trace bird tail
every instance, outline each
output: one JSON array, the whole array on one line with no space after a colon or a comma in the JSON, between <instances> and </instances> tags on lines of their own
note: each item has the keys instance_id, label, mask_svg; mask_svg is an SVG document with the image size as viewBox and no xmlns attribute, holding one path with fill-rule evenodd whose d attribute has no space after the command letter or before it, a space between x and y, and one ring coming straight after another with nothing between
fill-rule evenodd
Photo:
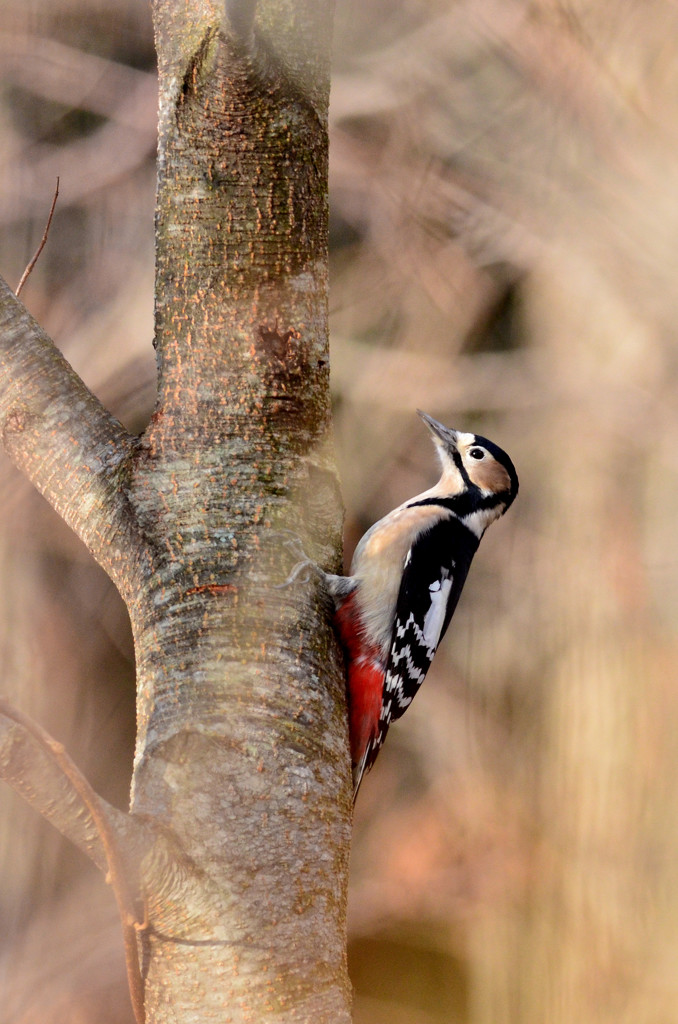
<instances>
[{"instance_id":1,"label":"bird tail","mask_svg":"<svg viewBox=\"0 0 678 1024\"><path fill-rule=\"evenodd\" d=\"M352 768L353 794L353 803L355 804L361 783L367 769L368 756L370 751L370 746L369 743L359 763L353 765Z\"/></svg>"}]
</instances>

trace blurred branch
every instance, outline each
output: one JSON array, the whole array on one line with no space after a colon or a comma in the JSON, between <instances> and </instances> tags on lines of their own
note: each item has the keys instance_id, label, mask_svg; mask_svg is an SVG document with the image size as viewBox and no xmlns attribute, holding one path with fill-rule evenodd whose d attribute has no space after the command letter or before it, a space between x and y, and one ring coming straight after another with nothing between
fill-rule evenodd
<instances>
[{"instance_id":1,"label":"blurred branch","mask_svg":"<svg viewBox=\"0 0 678 1024\"><path fill-rule=\"evenodd\" d=\"M0 199L0 223L7 223L27 214L36 213L41 190L38 185L59 175L64 185L62 202L67 206L108 186L136 168L155 151L156 140L157 80L155 74L139 71L54 41L23 34L0 33L0 62L2 79L26 91L71 108L85 110L107 119L102 126L64 146L28 141L18 132L4 145L4 160L8 182Z\"/></svg>"},{"instance_id":2,"label":"blurred branch","mask_svg":"<svg viewBox=\"0 0 678 1024\"><path fill-rule=\"evenodd\" d=\"M91 816L74 790L63 775L54 771L53 760L44 749L40 748L27 730L5 715L2 706L5 702L0 699L0 778L13 788L60 832L70 840L92 860L100 870L106 871L106 858L101 840ZM112 815L123 815L114 808L109 808Z\"/></svg>"},{"instance_id":3,"label":"blurred branch","mask_svg":"<svg viewBox=\"0 0 678 1024\"><path fill-rule=\"evenodd\" d=\"M91 855L92 835L83 832L83 811L87 816L99 842L98 859L102 857L107 870L107 880L112 886L121 920L130 993L137 1024L144 1024L145 1019L143 990L137 945L135 905L127 881L109 810L60 744L32 719L0 697L0 776L8 782L38 810L86 852ZM55 768L68 785L62 800L55 805L53 779ZM33 756L29 759L15 756L18 748L25 748L26 743L33 747L38 746L42 764ZM4 731L9 741L5 753L2 745L2 718L13 722L15 727ZM18 727L19 737L12 735Z\"/></svg>"},{"instance_id":4,"label":"blurred branch","mask_svg":"<svg viewBox=\"0 0 678 1024\"><path fill-rule=\"evenodd\" d=\"M17 210L23 215L36 213L38 209L39 184L53 180L58 175L63 183L68 183L68 189L64 188L63 202L66 207L110 186L137 168L152 155L157 138L150 123L147 131L132 132L121 123L112 120L98 130L65 146L40 145L32 146L30 159L22 161L20 157L12 168L13 189L8 188L0 203L0 223L9 223L17 219ZM153 82L139 102L149 109L157 104L157 91ZM131 106L135 100L133 96L127 106Z\"/></svg>"},{"instance_id":5,"label":"blurred branch","mask_svg":"<svg viewBox=\"0 0 678 1024\"><path fill-rule=\"evenodd\" d=\"M497 411L533 408L543 402L543 386L546 370L537 359L522 351L507 353L489 353L452 359L421 352L366 344L334 335L333 386L336 393L348 402L376 406L386 410L399 411L410 406L412 394L424 394L432 407L440 409L451 408L466 413L480 408ZM362 367L359 375L355 371L355 365Z\"/></svg>"},{"instance_id":6,"label":"blurred branch","mask_svg":"<svg viewBox=\"0 0 678 1024\"><path fill-rule=\"evenodd\" d=\"M155 82L155 75L60 42L56 40L25 33L0 32L1 77L13 85L50 101L90 112L125 124L126 128L141 129L154 124L152 113L139 114L135 107L120 102L120 96L130 97L142 94Z\"/></svg>"},{"instance_id":7,"label":"blurred branch","mask_svg":"<svg viewBox=\"0 0 678 1024\"><path fill-rule=\"evenodd\" d=\"M122 484L128 458L135 443L119 422L99 403L7 285L0 278L0 438L5 451L74 530L115 582L124 589L123 564L138 547L136 528Z\"/></svg>"}]
</instances>

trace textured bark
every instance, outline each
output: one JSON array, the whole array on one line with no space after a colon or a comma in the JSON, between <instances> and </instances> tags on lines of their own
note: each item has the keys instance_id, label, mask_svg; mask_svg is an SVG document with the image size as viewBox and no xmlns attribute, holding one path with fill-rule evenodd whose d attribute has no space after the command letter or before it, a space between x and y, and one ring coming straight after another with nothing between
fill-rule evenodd
<instances>
[{"instance_id":1,"label":"textured bark","mask_svg":"<svg viewBox=\"0 0 678 1024\"><path fill-rule=\"evenodd\" d=\"M331 4L302 0L248 3L217 4L155 0L154 9L160 73L160 118L155 341L159 372L157 409L141 439L132 438L100 407L9 291L0 292L0 343L8 354L0 368L0 425L6 449L74 528L116 582L128 605L135 639L138 683L138 730L130 817L158 836L137 867L149 926L141 935L148 1021L349 1021L349 994L345 958L345 909L351 812L343 673L322 597L312 584L274 589L292 565L278 530L291 527L320 562L337 566L342 510L329 441L329 372L327 326L327 115Z\"/></svg>"}]
</instances>

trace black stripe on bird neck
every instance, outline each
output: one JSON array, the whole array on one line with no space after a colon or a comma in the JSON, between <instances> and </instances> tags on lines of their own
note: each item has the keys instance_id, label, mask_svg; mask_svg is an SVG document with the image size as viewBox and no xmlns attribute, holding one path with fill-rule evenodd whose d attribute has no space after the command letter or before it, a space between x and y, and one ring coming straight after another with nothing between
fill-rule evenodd
<instances>
[{"instance_id":1,"label":"black stripe on bird neck","mask_svg":"<svg viewBox=\"0 0 678 1024\"><path fill-rule=\"evenodd\" d=\"M409 503L407 507L412 507L428 505L434 505L442 507L448 510L458 517L463 518L479 510L490 509L506 503L507 494L503 493L486 495L481 495L477 488L471 485L470 489L454 496L434 496Z\"/></svg>"}]
</instances>

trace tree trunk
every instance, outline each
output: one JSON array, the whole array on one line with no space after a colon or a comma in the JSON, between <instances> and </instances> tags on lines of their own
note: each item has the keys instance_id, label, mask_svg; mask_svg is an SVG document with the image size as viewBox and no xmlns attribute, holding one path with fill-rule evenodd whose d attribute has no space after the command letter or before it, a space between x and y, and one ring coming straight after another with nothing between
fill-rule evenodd
<instances>
[{"instance_id":1,"label":"tree trunk","mask_svg":"<svg viewBox=\"0 0 678 1024\"><path fill-rule=\"evenodd\" d=\"M159 398L132 472L132 501L154 556L152 569L140 565L130 610L136 642L138 673L138 736L132 809L162 817L208 884L178 898L150 892L148 1007L173 1004L156 1019L222 1019L228 1005L233 1020L300 1019L338 1021L348 1016L344 962L344 922L349 816L341 674L331 654L332 636L303 588L270 589L271 575L285 576L262 542L271 526L292 525L335 546L340 525L335 476L325 457L329 419L327 332L327 107L329 6L306 4L262 4L258 16L270 26L268 38L249 46L224 34L215 11L199 19L173 2L154 7L161 79L156 308ZM288 29L276 31L286 13ZM297 58L312 54L307 68Z\"/></svg>"},{"instance_id":2,"label":"tree trunk","mask_svg":"<svg viewBox=\"0 0 678 1024\"><path fill-rule=\"evenodd\" d=\"M129 608L136 648L138 729L131 807L132 818L154 837L136 866L147 926L140 931L147 1021L346 1022L350 1018L345 949L345 913L351 812L343 672L322 595L313 581L276 589L295 561L283 530L298 534L310 555L336 568L342 507L331 450L327 321L327 113L332 4L300 0L266 0L223 5L154 0L160 83L160 113L155 344L159 371L157 409L141 439L130 438L100 407L8 291L2 296L4 361L0 386L0 421L5 447L73 526L115 580ZM33 349L58 380L56 402L32 370ZM137 849L117 823L131 861Z\"/></svg>"}]
</instances>

